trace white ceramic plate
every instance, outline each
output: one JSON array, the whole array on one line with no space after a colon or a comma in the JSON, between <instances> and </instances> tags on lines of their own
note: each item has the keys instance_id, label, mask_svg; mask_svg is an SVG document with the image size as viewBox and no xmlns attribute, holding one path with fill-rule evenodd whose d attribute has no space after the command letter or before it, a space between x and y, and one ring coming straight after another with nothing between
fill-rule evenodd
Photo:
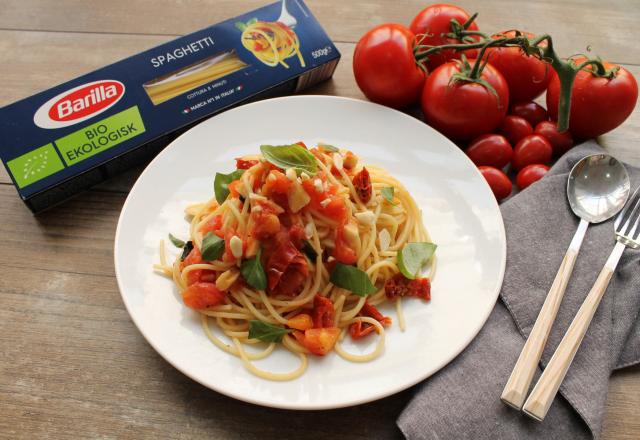
<instances>
[{"instance_id":1,"label":"white ceramic plate","mask_svg":"<svg viewBox=\"0 0 640 440\"><path fill-rule=\"evenodd\" d=\"M115 269L122 298L135 324L154 349L181 372L211 389L238 399L266 406L294 409L326 409L353 405L378 399L405 389L435 373L464 349L480 330L493 308L502 282L506 256L505 234L501 214L488 186L471 161L450 141L422 122L395 110L363 101L325 96L297 96L257 102L234 109L203 122L178 138L153 160L134 185L122 209L115 237ZM245 370L240 360L223 352L211 344L203 333L198 315L183 305L171 281L152 271L152 264L159 261L158 242L170 232L178 237L187 238L188 225L182 212L187 204L212 198L214 173L232 171L237 156L258 152L261 144L286 144L300 140L312 145L323 142L351 149L366 163L383 165L407 187L423 211L424 221L437 246L438 267L430 304L416 299L403 301L408 329L403 334L395 324L388 332L383 356L367 363L349 363L333 353L321 359L312 356L307 370L302 377L290 382L272 382L254 376ZM297 360L283 349L257 365L275 371L287 371L295 368ZM375 336L368 341L350 348L365 352L375 344ZM382 311L395 318L392 307ZM168 243L172 259L177 251Z\"/></svg>"}]
</instances>

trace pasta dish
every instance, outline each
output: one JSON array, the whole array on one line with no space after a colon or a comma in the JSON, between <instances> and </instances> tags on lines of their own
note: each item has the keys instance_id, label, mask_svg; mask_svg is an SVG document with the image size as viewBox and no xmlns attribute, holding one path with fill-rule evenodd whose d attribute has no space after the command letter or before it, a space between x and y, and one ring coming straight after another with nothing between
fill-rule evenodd
<instances>
[{"instance_id":1,"label":"pasta dish","mask_svg":"<svg viewBox=\"0 0 640 440\"><path fill-rule=\"evenodd\" d=\"M280 22L269 22L256 20L254 19L245 24L239 23L236 25L243 31L241 38L242 43L245 48L254 54L257 59L270 67L274 67L280 64L286 68L290 68L285 60L296 55L302 68L306 66L305 62L300 51L300 43L297 35L290 27Z\"/></svg>"},{"instance_id":2,"label":"pasta dish","mask_svg":"<svg viewBox=\"0 0 640 440\"><path fill-rule=\"evenodd\" d=\"M422 213L404 186L381 167L362 165L354 152L323 144L310 149L300 142L292 145L277 146L261 145L261 154L237 158L235 170L228 174L217 173L214 180L214 195L210 200L185 207L185 212L190 221L188 240L168 235L173 244L182 249L172 263L168 261L163 240L160 245L160 262L154 268L172 279L181 295L184 305L199 312L204 334L220 349L239 358L249 371L262 378L273 380L290 380L302 375L307 367L309 355L323 356L333 352L349 361L366 363L383 353L386 328L392 325L392 319L378 311L378 305L388 302L394 304L399 328L404 331L405 325L401 303L407 296L430 301L431 282L436 270L435 248L422 222ZM253 361L265 358L280 344L299 358L299 366L290 372L270 372L257 367ZM365 354L350 353L343 344L346 337L356 340L377 337L375 349Z\"/></svg>"}]
</instances>

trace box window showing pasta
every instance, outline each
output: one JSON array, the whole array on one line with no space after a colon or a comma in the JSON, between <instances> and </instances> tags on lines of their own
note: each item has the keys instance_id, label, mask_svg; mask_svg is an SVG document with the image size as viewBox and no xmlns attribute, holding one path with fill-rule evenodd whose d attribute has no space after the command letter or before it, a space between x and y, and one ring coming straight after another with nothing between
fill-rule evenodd
<instances>
[{"instance_id":1,"label":"box window showing pasta","mask_svg":"<svg viewBox=\"0 0 640 440\"><path fill-rule=\"evenodd\" d=\"M340 57L339 52L302 0L282 0L184 36L95 71L0 109L0 156L22 199L35 212L48 208L79 192L151 157L177 136L200 121L232 107L256 100L296 93L332 76Z\"/></svg>"},{"instance_id":2,"label":"box window showing pasta","mask_svg":"<svg viewBox=\"0 0 640 440\"><path fill-rule=\"evenodd\" d=\"M144 89L153 103L157 105L175 97L196 89L203 85L239 71L249 66L239 58L235 50L208 57L208 58L143 84Z\"/></svg>"}]
</instances>

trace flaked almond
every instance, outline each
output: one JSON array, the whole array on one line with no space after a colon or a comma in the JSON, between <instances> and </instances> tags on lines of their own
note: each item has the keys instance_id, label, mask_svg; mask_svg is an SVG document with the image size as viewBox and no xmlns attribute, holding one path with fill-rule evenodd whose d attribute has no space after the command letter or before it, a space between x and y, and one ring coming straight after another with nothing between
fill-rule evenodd
<instances>
[{"instance_id":1,"label":"flaked almond","mask_svg":"<svg viewBox=\"0 0 640 440\"><path fill-rule=\"evenodd\" d=\"M387 229L383 229L379 232L378 236L380 245L380 249L381 251L385 251L389 248L391 240L391 237Z\"/></svg>"},{"instance_id":2,"label":"flaked almond","mask_svg":"<svg viewBox=\"0 0 640 440\"><path fill-rule=\"evenodd\" d=\"M242 257L243 253L243 245L242 240L237 236L235 235L231 237L229 245L230 247L231 252L234 257L238 259Z\"/></svg>"},{"instance_id":3,"label":"flaked almond","mask_svg":"<svg viewBox=\"0 0 640 440\"><path fill-rule=\"evenodd\" d=\"M359 222L368 225L372 225L375 221L375 215L372 211L366 210L368 211L358 212L354 214L354 215Z\"/></svg>"}]
</instances>

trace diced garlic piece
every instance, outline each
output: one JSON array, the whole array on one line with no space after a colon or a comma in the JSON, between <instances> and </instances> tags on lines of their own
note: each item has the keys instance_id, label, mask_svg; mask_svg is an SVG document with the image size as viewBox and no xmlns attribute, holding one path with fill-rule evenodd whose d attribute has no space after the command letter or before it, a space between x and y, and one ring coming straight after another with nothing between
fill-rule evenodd
<instances>
[{"instance_id":1,"label":"diced garlic piece","mask_svg":"<svg viewBox=\"0 0 640 440\"><path fill-rule=\"evenodd\" d=\"M288 200L289 206L292 212L296 213L299 211L311 201L310 197L303 188L301 184L295 180L294 180L293 184L288 193Z\"/></svg>"},{"instance_id":2,"label":"diced garlic piece","mask_svg":"<svg viewBox=\"0 0 640 440\"><path fill-rule=\"evenodd\" d=\"M313 233L314 227L313 223L307 223L309 224L305 225L304 232L305 230L305 236L307 239L311 239L313 237Z\"/></svg>"},{"instance_id":3,"label":"diced garlic piece","mask_svg":"<svg viewBox=\"0 0 640 440\"><path fill-rule=\"evenodd\" d=\"M272 181L272 182L276 180L276 178L275 174L269 173L268 178L267 176L267 180Z\"/></svg>"},{"instance_id":4,"label":"diced garlic piece","mask_svg":"<svg viewBox=\"0 0 640 440\"><path fill-rule=\"evenodd\" d=\"M216 287L220 290L225 291L229 289L233 283L237 280L240 273L237 268L233 267L232 268L222 273L216 280Z\"/></svg>"},{"instance_id":5,"label":"diced garlic piece","mask_svg":"<svg viewBox=\"0 0 640 440\"><path fill-rule=\"evenodd\" d=\"M354 213L356 214L353 215L358 219L359 222L364 224L371 225L374 223L375 219L375 215L372 211L366 210L368 211Z\"/></svg>"},{"instance_id":6,"label":"diced garlic piece","mask_svg":"<svg viewBox=\"0 0 640 440\"><path fill-rule=\"evenodd\" d=\"M241 258L243 254L243 245L242 240L237 236L235 235L231 237L230 242L229 244L232 255L236 258Z\"/></svg>"},{"instance_id":7,"label":"diced garlic piece","mask_svg":"<svg viewBox=\"0 0 640 440\"><path fill-rule=\"evenodd\" d=\"M291 181L292 181L296 180L297 175L295 169L291 168L287 168L286 173L286 177Z\"/></svg>"},{"instance_id":8,"label":"diced garlic piece","mask_svg":"<svg viewBox=\"0 0 640 440\"><path fill-rule=\"evenodd\" d=\"M387 229L382 229L379 233L378 237L379 239L380 245L380 249L381 251L385 251L389 248L391 240L391 238L390 234Z\"/></svg>"},{"instance_id":9,"label":"diced garlic piece","mask_svg":"<svg viewBox=\"0 0 640 440\"><path fill-rule=\"evenodd\" d=\"M323 192L323 184L321 180L317 178L313 181L316 192L320 192L319 193Z\"/></svg>"},{"instance_id":10,"label":"diced garlic piece","mask_svg":"<svg viewBox=\"0 0 640 440\"><path fill-rule=\"evenodd\" d=\"M329 198L327 198L325 199L321 201L320 200L320 204L324 209L331 201L331 199Z\"/></svg>"},{"instance_id":11,"label":"diced garlic piece","mask_svg":"<svg viewBox=\"0 0 640 440\"><path fill-rule=\"evenodd\" d=\"M342 170L343 168L343 159L342 155L338 152L332 154L333 163L337 170Z\"/></svg>"},{"instance_id":12,"label":"diced garlic piece","mask_svg":"<svg viewBox=\"0 0 640 440\"><path fill-rule=\"evenodd\" d=\"M347 223L343 229L345 239L348 245L351 249L355 250L357 254L360 253L361 247L361 241L357 224L353 223Z\"/></svg>"}]
</instances>

